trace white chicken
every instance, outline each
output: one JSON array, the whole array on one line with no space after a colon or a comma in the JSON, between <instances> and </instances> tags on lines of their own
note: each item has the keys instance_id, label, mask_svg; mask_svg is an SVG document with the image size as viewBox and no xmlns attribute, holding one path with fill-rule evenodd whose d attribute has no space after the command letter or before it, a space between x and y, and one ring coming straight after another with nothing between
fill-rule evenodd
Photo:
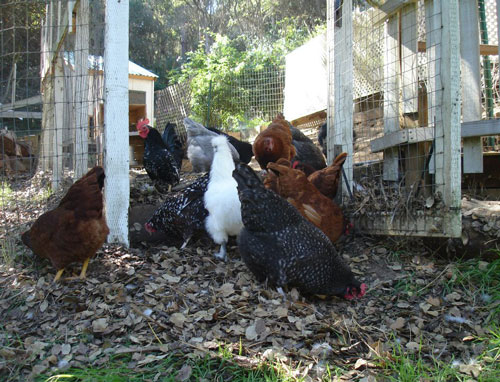
<instances>
[{"instance_id":1,"label":"white chicken","mask_svg":"<svg viewBox=\"0 0 500 382\"><path fill-rule=\"evenodd\" d=\"M217 258L225 260L227 256L226 246L229 236L237 236L243 227L241 215L241 206L237 189L237 184L232 175L235 166L229 146L227 138L223 136L218 136L212 139L212 143L214 154L213 160L210 171L210 178L207 189L204 196L204 203L209 215L204 223L207 231L214 241L221 246L219 252L214 255Z\"/></svg>"}]
</instances>

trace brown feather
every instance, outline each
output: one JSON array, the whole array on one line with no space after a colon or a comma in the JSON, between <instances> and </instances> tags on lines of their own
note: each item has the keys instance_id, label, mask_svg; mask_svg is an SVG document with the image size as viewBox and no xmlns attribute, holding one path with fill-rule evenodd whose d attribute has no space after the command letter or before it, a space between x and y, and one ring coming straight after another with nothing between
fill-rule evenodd
<instances>
[{"instance_id":1,"label":"brown feather","mask_svg":"<svg viewBox=\"0 0 500 382\"><path fill-rule=\"evenodd\" d=\"M102 190L104 178L104 171L101 166L96 166L78 181L73 184L56 208L43 214L36 220L31 228L22 235L22 241L38 256L49 259L57 270L64 268L72 262L82 262L93 256L98 249L102 246L109 232L103 212L103 201Z\"/></svg>"},{"instance_id":2,"label":"brown feather","mask_svg":"<svg viewBox=\"0 0 500 382\"><path fill-rule=\"evenodd\" d=\"M285 198L308 220L319 228L334 242L342 235L344 227L344 219L343 214L339 206L330 199L325 196L310 182L302 171L293 169L286 165L284 161L280 162L284 164L273 163L271 162L267 164L268 174L264 182L266 188L272 189L280 195Z\"/></svg>"}]
</instances>

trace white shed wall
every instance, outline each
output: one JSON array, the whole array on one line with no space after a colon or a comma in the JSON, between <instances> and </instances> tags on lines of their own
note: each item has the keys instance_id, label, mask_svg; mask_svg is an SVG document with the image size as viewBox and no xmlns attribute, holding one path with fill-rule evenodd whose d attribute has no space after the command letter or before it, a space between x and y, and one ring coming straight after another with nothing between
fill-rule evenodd
<instances>
[{"instance_id":1,"label":"white shed wall","mask_svg":"<svg viewBox=\"0 0 500 382\"><path fill-rule=\"evenodd\" d=\"M292 120L327 108L327 69L326 46L326 33L323 33L290 53L286 57L285 85L284 94L284 114L287 120Z\"/></svg>"},{"instance_id":2,"label":"white shed wall","mask_svg":"<svg viewBox=\"0 0 500 382\"><path fill-rule=\"evenodd\" d=\"M129 91L142 91L146 93L146 109L147 117L150 121L150 124L153 125L154 123L154 82L153 80L138 78L129 78Z\"/></svg>"}]
</instances>

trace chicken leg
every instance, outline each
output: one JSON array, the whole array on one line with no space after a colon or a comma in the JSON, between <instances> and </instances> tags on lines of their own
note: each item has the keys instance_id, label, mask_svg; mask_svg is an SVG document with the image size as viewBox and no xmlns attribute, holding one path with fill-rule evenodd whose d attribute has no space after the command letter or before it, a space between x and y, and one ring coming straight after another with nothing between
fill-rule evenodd
<instances>
[{"instance_id":1,"label":"chicken leg","mask_svg":"<svg viewBox=\"0 0 500 382\"><path fill-rule=\"evenodd\" d=\"M86 273L87 269L90 259L90 257L84 261L80 275L80 279L85 279L86 277Z\"/></svg>"},{"instance_id":2,"label":"chicken leg","mask_svg":"<svg viewBox=\"0 0 500 382\"><path fill-rule=\"evenodd\" d=\"M58 270L55 277L53 281L54 283L58 281L61 277L64 271L64 268L62 268Z\"/></svg>"},{"instance_id":3,"label":"chicken leg","mask_svg":"<svg viewBox=\"0 0 500 382\"><path fill-rule=\"evenodd\" d=\"M218 252L213 255L217 258L225 261L227 258L226 246L226 242L224 241L223 241L220 247L220 248L219 252Z\"/></svg>"}]
</instances>

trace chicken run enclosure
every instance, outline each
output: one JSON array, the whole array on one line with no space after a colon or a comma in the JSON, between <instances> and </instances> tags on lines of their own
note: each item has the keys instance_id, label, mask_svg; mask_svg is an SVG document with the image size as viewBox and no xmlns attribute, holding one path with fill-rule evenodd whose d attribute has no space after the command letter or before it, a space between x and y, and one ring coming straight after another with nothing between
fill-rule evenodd
<instances>
[{"instance_id":1,"label":"chicken run enclosure","mask_svg":"<svg viewBox=\"0 0 500 382\"><path fill-rule=\"evenodd\" d=\"M373 234L457 237L461 236L461 204L463 179L473 179L467 186L477 193L484 191L488 171L497 171L499 122L496 118L500 110L498 53L497 0L342 1L336 10L337 1L327 1L326 66L327 104L321 119L305 118L309 123L298 127L318 127L325 118L328 124L328 163L340 152L348 152L340 200L346 212L362 232ZM176 122L178 131L184 137L182 119L192 115L193 83L175 85L157 92L153 115L144 115L144 96L131 88L134 75L127 63L128 1L85 0L65 1L12 0L0 3L0 135L0 204L1 212L0 235L3 247L9 245L30 222L21 217L20 210L30 210L30 220L55 204L71 179L76 180L95 164L103 165L106 171L105 200L111 242L128 243L128 228L130 140L137 117L148 116L162 130L167 121ZM228 105L245 110L243 119L267 123L283 109L285 81L283 66L264 73L250 73L226 85ZM218 118L232 110L216 109L208 103L196 117L219 124ZM241 118L235 117L232 127L241 130L242 139L252 141ZM263 88L262 93L248 97L250 87ZM493 192L488 198L498 199Z\"/></svg>"}]
</instances>

